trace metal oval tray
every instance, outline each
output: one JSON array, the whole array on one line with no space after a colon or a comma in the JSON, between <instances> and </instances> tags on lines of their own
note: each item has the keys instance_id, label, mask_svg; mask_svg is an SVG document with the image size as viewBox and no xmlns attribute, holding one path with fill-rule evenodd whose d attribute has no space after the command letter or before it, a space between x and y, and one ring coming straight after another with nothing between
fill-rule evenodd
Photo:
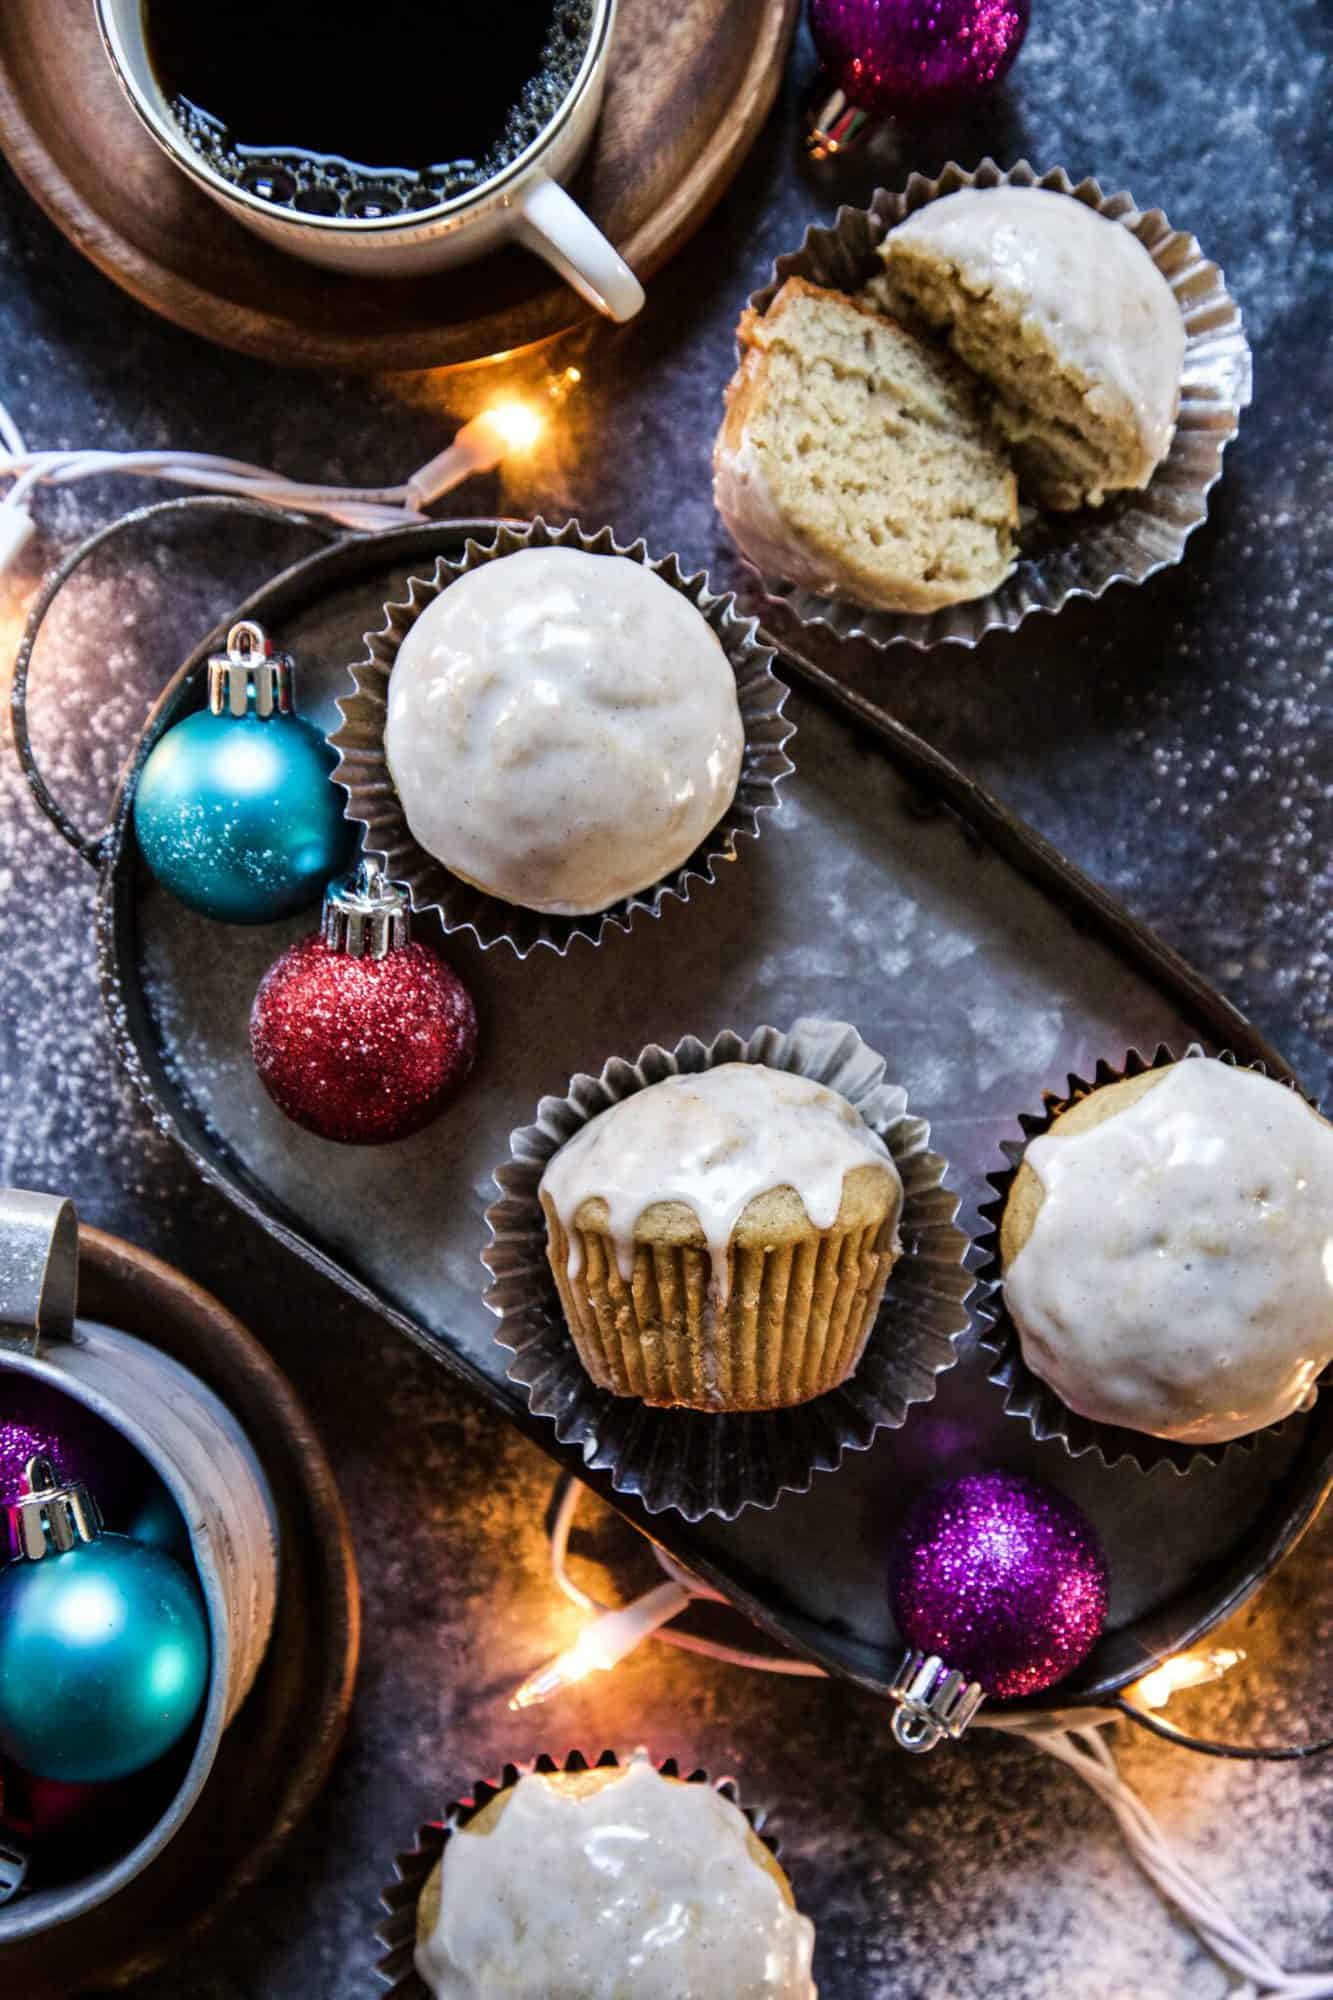
<instances>
[{"instance_id":1,"label":"metal oval tray","mask_svg":"<svg viewBox=\"0 0 1333 2000\"><path fill-rule=\"evenodd\" d=\"M929 1122L973 1236L1001 1142L1046 1088L1130 1049L1201 1041L1289 1076L1287 1066L1226 1000L1061 856L920 739L816 665L784 649L797 770L765 835L713 889L596 949L527 959L452 937L447 955L474 991L484 1026L483 1058L465 1093L435 1129L387 1150L335 1149L289 1126L263 1096L247 1054L252 991L269 961L313 920L249 931L208 924L171 903L147 880L128 827L135 773L156 736L200 700L202 665L227 620L185 662L156 705L124 769L106 834L82 846L101 871L98 928L104 994L119 1051L160 1125L249 1217L413 1339L780 1641L873 1691L884 1692L897 1652L883 1581L888 1537L907 1494L929 1479L984 1462L1032 1472L1071 1492L1094 1518L1108 1546L1114 1583L1109 1628L1083 1669L1057 1691L1060 1708L1096 1701L1203 1634L1254 1590L1308 1525L1333 1477L1333 1398L1215 1466L1143 1473L1033 1442L971 1346L932 1404L773 1510L692 1525L619 1496L525 1406L482 1300L489 1176L542 1094L647 1043L823 1013L855 1021ZM442 523L341 543L286 570L232 615L258 616L301 660L301 708L330 728L363 638L409 575L494 523Z\"/></svg>"}]
</instances>

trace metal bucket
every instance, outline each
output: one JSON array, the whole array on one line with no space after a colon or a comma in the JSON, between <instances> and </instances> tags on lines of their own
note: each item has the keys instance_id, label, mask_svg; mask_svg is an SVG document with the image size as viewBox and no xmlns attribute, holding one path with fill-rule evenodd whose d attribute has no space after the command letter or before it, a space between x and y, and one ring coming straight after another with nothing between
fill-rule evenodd
<instances>
[{"instance_id":1,"label":"metal bucket","mask_svg":"<svg viewBox=\"0 0 1333 2000\"><path fill-rule=\"evenodd\" d=\"M193 1755L170 1806L129 1852L76 1882L21 1895L0 1909L0 1947L79 1916L116 1893L159 1853L190 1813L206 1781L223 1734L254 1682L273 1628L278 1578L277 1516L273 1498L253 1448L228 1410L199 1378L148 1344L113 1328L76 1318L78 1220L68 1199L0 1189L0 1371L35 1378L70 1397L120 1433L145 1459L167 1488L187 1524L211 1638L210 1676Z\"/></svg>"}]
</instances>

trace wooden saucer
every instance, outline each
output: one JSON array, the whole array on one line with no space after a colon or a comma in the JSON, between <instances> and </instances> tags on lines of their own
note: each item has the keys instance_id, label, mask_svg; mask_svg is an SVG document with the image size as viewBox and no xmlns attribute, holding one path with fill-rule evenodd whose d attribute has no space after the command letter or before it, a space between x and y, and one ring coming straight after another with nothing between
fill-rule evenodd
<instances>
[{"instance_id":1,"label":"wooden saucer","mask_svg":"<svg viewBox=\"0 0 1333 2000\"><path fill-rule=\"evenodd\" d=\"M118 1894L80 1918L0 1949L0 1993L30 2000L64 2000L92 1985L102 1992L140 1977L175 1954L234 1896L264 1872L312 1805L330 1772L349 1712L358 1654L359 1602L355 1565L342 1505L328 1462L288 1382L252 1337L219 1302L176 1270L119 1238L80 1226L80 1311L139 1335L195 1372L222 1397L246 1429L268 1477L278 1509L282 1549L278 1610L272 1642L253 1689L227 1732L199 1802L162 1854Z\"/></svg>"},{"instance_id":2,"label":"wooden saucer","mask_svg":"<svg viewBox=\"0 0 1333 2000\"><path fill-rule=\"evenodd\" d=\"M0 8L0 146L28 190L73 243L131 295L189 330L282 365L368 370L456 366L545 340L587 317L591 310L534 257L516 249L421 279L369 280L324 272L268 247L235 222L179 172L145 132L117 84L101 44L91 0L4 0ZM641 277L650 278L700 225L739 168L774 100L800 3L792 0L621 0L611 55L606 101L593 147L571 189Z\"/></svg>"}]
</instances>

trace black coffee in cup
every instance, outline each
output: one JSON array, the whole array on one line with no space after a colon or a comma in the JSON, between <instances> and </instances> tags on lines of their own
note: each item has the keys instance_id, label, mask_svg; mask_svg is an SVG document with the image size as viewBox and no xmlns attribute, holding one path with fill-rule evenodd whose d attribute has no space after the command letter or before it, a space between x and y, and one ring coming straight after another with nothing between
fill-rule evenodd
<instances>
[{"instance_id":1,"label":"black coffee in cup","mask_svg":"<svg viewBox=\"0 0 1333 2000\"><path fill-rule=\"evenodd\" d=\"M266 203L314 216L373 218L426 209L481 186L521 154L552 120L577 78L591 34L594 0L224 0L143 0L145 39L157 81L187 142L213 170Z\"/></svg>"}]
</instances>

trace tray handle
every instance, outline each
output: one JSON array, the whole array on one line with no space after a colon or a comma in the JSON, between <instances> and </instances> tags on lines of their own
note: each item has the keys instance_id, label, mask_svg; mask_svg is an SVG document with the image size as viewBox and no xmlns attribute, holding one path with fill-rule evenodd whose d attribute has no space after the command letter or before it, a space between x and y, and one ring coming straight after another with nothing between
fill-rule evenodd
<instances>
[{"instance_id":1,"label":"tray handle","mask_svg":"<svg viewBox=\"0 0 1333 2000\"><path fill-rule=\"evenodd\" d=\"M32 656L40 630L59 593L74 574L101 546L122 532L154 519L205 509L303 528L331 542L341 538L343 531L304 514L230 496L198 495L158 502L136 509L95 532L76 547L45 579L28 616L16 657L11 698L13 736L19 764L38 806L72 848L94 868L101 863L110 829L93 835L85 834L53 795L36 761L28 726L27 695Z\"/></svg>"}]
</instances>

